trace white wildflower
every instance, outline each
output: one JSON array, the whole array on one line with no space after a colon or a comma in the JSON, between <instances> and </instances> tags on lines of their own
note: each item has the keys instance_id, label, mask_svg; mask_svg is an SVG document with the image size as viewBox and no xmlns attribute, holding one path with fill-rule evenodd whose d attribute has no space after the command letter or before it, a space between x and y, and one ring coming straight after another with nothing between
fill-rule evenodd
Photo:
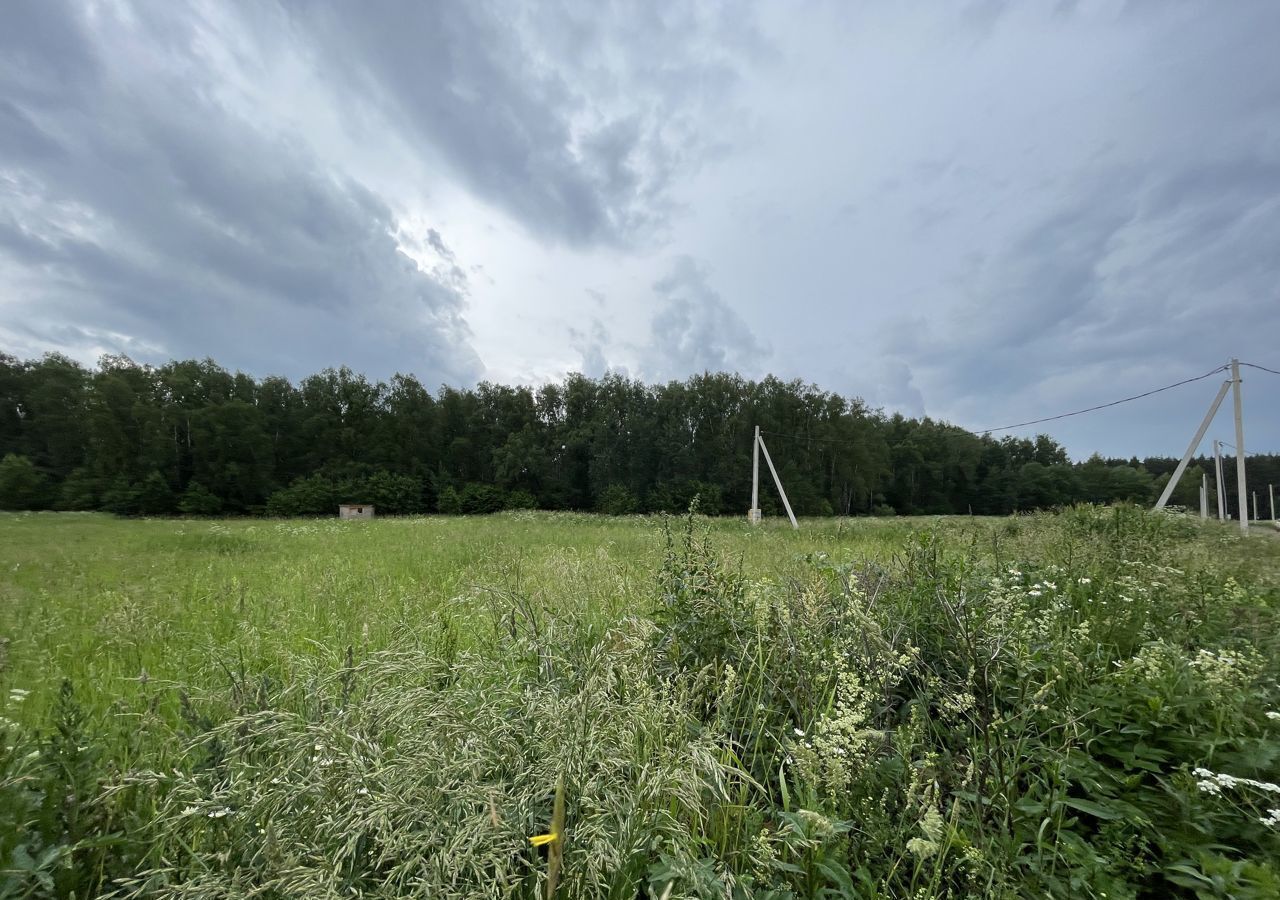
<instances>
[{"instance_id":1,"label":"white wildflower","mask_svg":"<svg viewBox=\"0 0 1280 900\"><path fill-rule=\"evenodd\" d=\"M1222 788L1233 789L1243 786L1267 793L1280 795L1280 785L1274 783L1259 781L1254 779L1234 776L1226 773L1215 773L1198 766L1192 773L1199 778L1198 787L1204 792L1214 794L1220 793Z\"/></svg>"}]
</instances>

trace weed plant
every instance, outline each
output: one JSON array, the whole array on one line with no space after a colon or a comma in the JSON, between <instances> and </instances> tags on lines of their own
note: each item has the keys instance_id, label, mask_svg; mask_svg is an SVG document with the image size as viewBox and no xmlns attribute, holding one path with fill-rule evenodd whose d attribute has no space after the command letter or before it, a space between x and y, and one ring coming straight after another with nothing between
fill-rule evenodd
<instances>
[{"instance_id":1,"label":"weed plant","mask_svg":"<svg viewBox=\"0 0 1280 900\"><path fill-rule=\"evenodd\" d=\"M4 561L7 643L0 669L0 897L238 898L243 897L791 898L1280 897L1280 543L1169 515L1083 507L1048 516L926 522L807 523L799 534L689 516L676 522L518 513L481 520L408 520L350 527L318 523L118 523L99 518L14 517L0 524L18 548ZM37 545L56 521L70 537L58 550Z\"/></svg>"}]
</instances>

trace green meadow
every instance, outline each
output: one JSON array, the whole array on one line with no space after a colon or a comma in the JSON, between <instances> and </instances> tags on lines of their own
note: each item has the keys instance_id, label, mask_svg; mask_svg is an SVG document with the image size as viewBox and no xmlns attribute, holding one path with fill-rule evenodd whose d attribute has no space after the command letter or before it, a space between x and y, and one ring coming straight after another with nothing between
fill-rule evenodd
<instances>
[{"instance_id":1,"label":"green meadow","mask_svg":"<svg viewBox=\"0 0 1280 900\"><path fill-rule=\"evenodd\" d=\"M93 513L5 513L0 524L0 897L1165 897L1278 897L1280 884L1280 538L1262 527L1245 539L1233 528L1129 508L1086 508L1011 518L819 519L751 527L741 519L615 517L523 511L480 517L282 520L120 519Z\"/></svg>"},{"instance_id":2,"label":"green meadow","mask_svg":"<svg viewBox=\"0 0 1280 900\"><path fill-rule=\"evenodd\" d=\"M450 619L461 636L477 637L496 607L510 606L510 594L602 626L652 608L662 551L661 517L607 517L566 513L511 512L487 517L428 516L367 521L279 520L120 519L96 513L0 514L0 596L4 599L7 658L0 686L31 691L18 713L27 719L41 711L66 677L83 687L85 702L100 706L139 691L140 678L217 686L232 664L286 678L299 660L340 661L349 645L362 654L386 648ZM814 520L797 533L783 519L754 530L743 520L707 519L717 543L751 577L777 577L807 553L827 552L851 559L888 560L921 520Z\"/></svg>"}]
</instances>

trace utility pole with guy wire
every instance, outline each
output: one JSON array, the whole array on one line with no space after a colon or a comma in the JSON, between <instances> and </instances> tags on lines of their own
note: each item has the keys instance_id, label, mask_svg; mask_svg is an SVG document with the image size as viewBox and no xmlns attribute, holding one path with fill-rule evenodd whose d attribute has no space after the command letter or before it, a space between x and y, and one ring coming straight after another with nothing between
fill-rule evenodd
<instances>
[{"instance_id":1,"label":"utility pole with guy wire","mask_svg":"<svg viewBox=\"0 0 1280 900\"><path fill-rule=\"evenodd\" d=\"M1163 509L1170 498L1178 482L1199 446L1209 426L1217 412L1231 384L1231 381L1224 381L1195 434L1155 506L1156 510ZM1218 472L1215 486L1221 485L1221 473ZM1219 501L1219 518L1222 517L1221 499ZM1215 455L1217 444L1215 440ZM1219 499L1221 494L1219 488Z\"/></svg>"},{"instance_id":2,"label":"utility pole with guy wire","mask_svg":"<svg viewBox=\"0 0 1280 900\"><path fill-rule=\"evenodd\" d=\"M1233 392L1238 510L1241 532L1247 534L1249 521L1248 496L1246 481L1241 382L1238 359L1233 358L1228 365L1232 377L1223 383L1180 462L1165 487L1155 506L1157 510L1164 508L1218 410L1229 388ZM1224 482L1220 448L1224 442L1214 439L1215 489L1217 496L1219 519L1225 521L1227 517L1225 499L1223 494Z\"/></svg>"},{"instance_id":3,"label":"utility pole with guy wire","mask_svg":"<svg viewBox=\"0 0 1280 900\"><path fill-rule=\"evenodd\" d=\"M756 425L753 446L753 471L752 494L752 507L749 513L749 520L753 525L761 522L761 515L758 504L758 483L759 477L758 456L759 452L763 452L767 464L793 529L798 529L798 523L790 505L782 484L760 432L760 428Z\"/></svg>"}]
</instances>

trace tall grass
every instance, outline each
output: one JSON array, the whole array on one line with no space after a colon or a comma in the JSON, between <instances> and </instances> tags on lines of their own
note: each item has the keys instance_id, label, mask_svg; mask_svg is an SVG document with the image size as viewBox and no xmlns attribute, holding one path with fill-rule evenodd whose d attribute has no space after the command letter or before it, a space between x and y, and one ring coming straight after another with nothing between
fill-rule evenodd
<instances>
[{"instance_id":1,"label":"tall grass","mask_svg":"<svg viewBox=\"0 0 1280 900\"><path fill-rule=\"evenodd\" d=\"M674 522L521 514L486 520L410 520L369 524L144 522L26 517L0 522L16 539L3 584L16 623L5 668L0 794L0 896L239 897L1272 897L1280 895L1280 821L1267 824L1280 799L1280 545L1265 536L1244 542L1229 531L1129 509L1079 509L1054 516L908 523L810 523L799 533L689 518ZM58 549L40 543L56 528L68 534Z\"/></svg>"}]
</instances>

